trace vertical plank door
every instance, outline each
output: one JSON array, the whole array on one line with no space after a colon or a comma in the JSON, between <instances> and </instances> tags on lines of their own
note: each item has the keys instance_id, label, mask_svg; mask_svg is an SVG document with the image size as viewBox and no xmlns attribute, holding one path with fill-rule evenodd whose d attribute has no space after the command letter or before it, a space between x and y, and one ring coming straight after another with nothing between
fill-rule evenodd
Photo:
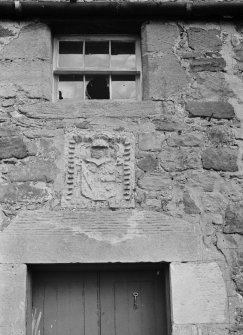
<instances>
[{"instance_id":1,"label":"vertical plank door","mask_svg":"<svg viewBox=\"0 0 243 335\"><path fill-rule=\"evenodd\" d=\"M100 335L167 335L166 316L165 288L164 277L160 271L152 270L154 271L138 271L100 272L100 308L101 324Z\"/></svg>"},{"instance_id":2,"label":"vertical plank door","mask_svg":"<svg viewBox=\"0 0 243 335\"><path fill-rule=\"evenodd\" d=\"M32 315L33 315L32 325L34 330L32 335L99 335L99 324L98 295L98 285L96 272L53 272L36 272L33 277Z\"/></svg>"}]
</instances>

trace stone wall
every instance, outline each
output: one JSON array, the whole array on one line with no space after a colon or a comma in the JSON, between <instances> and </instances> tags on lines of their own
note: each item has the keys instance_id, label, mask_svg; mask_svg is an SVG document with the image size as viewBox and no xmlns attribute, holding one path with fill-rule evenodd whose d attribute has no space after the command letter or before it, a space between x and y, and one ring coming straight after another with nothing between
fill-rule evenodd
<instances>
[{"instance_id":1,"label":"stone wall","mask_svg":"<svg viewBox=\"0 0 243 335\"><path fill-rule=\"evenodd\" d=\"M171 22L149 21L143 24L141 30L143 70L143 100L135 102L67 101L52 102L52 33L49 25L38 22L0 22L0 224L1 272L0 298L1 304L0 333L4 335L25 335L26 264L38 263L103 262L171 262L172 313L173 335L242 334L243 328L243 191L243 132L241 124L243 120L243 24L235 22ZM79 206L79 195L78 173L70 185L76 185L70 201L66 201L66 188L72 161L79 162L78 150L88 135L104 137L110 143L118 142L125 147L122 159L126 160L126 144L130 149L128 169L132 171L128 178L129 192L116 195L122 202L115 203L93 199ZM125 173L122 180L126 184Z\"/></svg>"}]
</instances>

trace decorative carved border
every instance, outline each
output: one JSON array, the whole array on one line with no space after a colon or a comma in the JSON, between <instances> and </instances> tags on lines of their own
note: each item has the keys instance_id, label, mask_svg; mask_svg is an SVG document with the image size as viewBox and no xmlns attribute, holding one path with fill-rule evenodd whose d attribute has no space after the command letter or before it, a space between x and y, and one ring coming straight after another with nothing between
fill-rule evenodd
<instances>
[{"instance_id":1,"label":"decorative carved border","mask_svg":"<svg viewBox=\"0 0 243 335\"><path fill-rule=\"evenodd\" d=\"M66 134L65 159L66 159L65 176L65 186L62 201L62 206L74 208L106 207L115 208L133 208L134 206L134 137L130 134L125 133L119 134L104 132L76 132ZM75 189L79 189L79 168L82 160L78 151L78 145L85 142L89 142L91 143L94 138L105 139L114 143L121 143L124 145L123 162L123 197L122 201L117 202L115 201L107 201L107 203L97 201L93 201L93 204L86 207L82 205L74 195Z\"/></svg>"}]
</instances>

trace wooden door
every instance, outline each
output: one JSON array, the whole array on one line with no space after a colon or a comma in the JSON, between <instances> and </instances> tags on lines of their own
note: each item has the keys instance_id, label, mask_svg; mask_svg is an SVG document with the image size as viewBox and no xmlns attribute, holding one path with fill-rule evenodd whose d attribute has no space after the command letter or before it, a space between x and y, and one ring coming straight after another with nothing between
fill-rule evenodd
<instances>
[{"instance_id":1,"label":"wooden door","mask_svg":"<svg viewBox=\"0 0 243 335\"><path fill-rule=\"evenodd\" d=\"M155 271L117 271L83 272L79 271L65 272L47 272L43 273L37 272L33 277L33 288L32 309L33 317L33 335L167 335L166 320L165 301L164 278L163 273Z\"/></svg>"}]
</instances>

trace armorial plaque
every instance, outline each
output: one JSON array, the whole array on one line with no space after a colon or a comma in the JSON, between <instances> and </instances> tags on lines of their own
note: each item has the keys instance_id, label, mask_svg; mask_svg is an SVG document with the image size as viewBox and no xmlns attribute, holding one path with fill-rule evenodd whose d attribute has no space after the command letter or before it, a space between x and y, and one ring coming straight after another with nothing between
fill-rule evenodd
<instances>
[{"instance_id":1,"label":"armorial plaque","mask_svg":"<svg viewBox=\"0 0 243 335\"><path fill-rule=\"evenodd\" d=\"M101 207L122 208L134 208L134 139L131 134L123 133L117 134L105 132L79 132L67 133L66 138L65 156L66 160L65 177L65 188L62 200L62 205L66 207L83 208Z\"/></svg>"}]
</instances>

